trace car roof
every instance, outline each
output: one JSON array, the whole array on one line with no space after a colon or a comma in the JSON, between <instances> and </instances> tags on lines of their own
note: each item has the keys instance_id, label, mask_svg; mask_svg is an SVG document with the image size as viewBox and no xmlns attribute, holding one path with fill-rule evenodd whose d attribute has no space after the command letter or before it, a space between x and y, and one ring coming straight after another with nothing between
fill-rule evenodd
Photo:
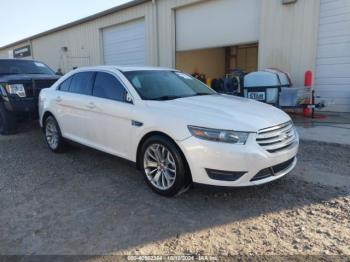
<instances>
[{"instance_id":1,"label":"car roof","mask_svg":"<svg viewBox=\"0 0 350 262\"><path fill-rule=\"evenodd\" d=\"M97 70L101 69L112 70L118 70L122 72L139 71L178 71L175 69L165 68L161 67L157 67L137 66L124 66L110 65L106 65L104 66L100 66L80 67L75 70L83 70L81 71L90 70Z\"/></svg>"},{"instance_id":2,"label":"car roof","mask_svg":"<svg viewBox=\"0 0 350 262\"><path fill-rule=\"evenodd\" d=\"M178 70L169 68L161 67L157 67L137 66L126 66L108 65L103 65L99 66L96 66L80 67L75 70L79 71L104 69L111 70L116 69L122 72L137 71L148 71L146 70L152 71L156 71L154 70L161 71L176 71ZM0 59L0 61L27 61L38 62L42 63L42 62L38 60L26 59L15 59L10 58L8 59Z\"/></svg>"},{"instance_id":3,"label":"car roof","mask_svg":"<svg viewBox=\"0 0 350 262\"><path fill-rule=\"evenodd\" d=\"M43 63L41 61L29 59L25 59L13 58L8 58L6 59L0 59L0 61L24 61L35 62L39 62Z\"/></svg>"}]
</instances>

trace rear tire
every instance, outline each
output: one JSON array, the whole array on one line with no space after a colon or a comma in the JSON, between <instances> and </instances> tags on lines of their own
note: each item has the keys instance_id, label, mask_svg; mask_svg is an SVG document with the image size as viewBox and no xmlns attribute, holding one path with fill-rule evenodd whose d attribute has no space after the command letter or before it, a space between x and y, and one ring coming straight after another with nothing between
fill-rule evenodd
<instances>
[{"instance_id":1,"label":"rear tire","mask_svg":"<svg viewBox=\"0 0 350 262\"><path fill-rule=\"evenodd\" d=\"M143 144L141 148L139 160L140 162L141 171L144 175L145 180L148 186L155 192L163 196L171 197L184 191L184 189L190 184L190 174L188 174L186 166L187 166L186 162L180 150L175 143L165 136L156 135L147 139Z\"/></svg>"},{"instance_id":2,"label":"rear tire","mask_svg":"<svg viewBox=\"0 0 350 262\"><path fill-rule=\"evenodd\" d=\"M15 134L17 130L17 124L16 117L14 113L7 110L2 102L1 104L0 102L0 134L5 135Z\"/></svg>"},{"instance_id":3,"label":"rear tire","mask_svg":"<svg viewBox=\"0 0 350 262\"><path fill-rule=\"evenodd\" d=\"M46 142L50 150L54 152L55 153L63 153L66 149L66 144L61 134L61 131L58 124L56 120L53 116L49 116L45 119L44 124L44 133Z\"/></svg>"}]
</instances>

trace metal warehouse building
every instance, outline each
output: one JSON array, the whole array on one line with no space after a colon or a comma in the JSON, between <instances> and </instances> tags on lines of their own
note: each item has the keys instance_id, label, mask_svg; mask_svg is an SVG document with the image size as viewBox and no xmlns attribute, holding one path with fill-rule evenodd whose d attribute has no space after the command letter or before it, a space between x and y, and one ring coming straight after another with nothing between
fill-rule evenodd
<instances>
[{"instance_id":1,"label":"metal warehouse building","mask_svg":"<svg viewBox=\"0 0 350 262\"><path fill-rule=\"evenodd\" d=\"M237 67L247 71L275 67L289 72L296 86L303 86L305 70L310 70L314 72L316 94L328 103L329 111L350 112L350 0L136 0L123 5L48 31L0 48L0 58L16 57L37 59L45 62L55 70L59 68L66 72L80 66L104 64L161 66L178 68L189 73L196 71L206 74L211 79L225 74L229 70Z\"/></svg>"}]
</instances>

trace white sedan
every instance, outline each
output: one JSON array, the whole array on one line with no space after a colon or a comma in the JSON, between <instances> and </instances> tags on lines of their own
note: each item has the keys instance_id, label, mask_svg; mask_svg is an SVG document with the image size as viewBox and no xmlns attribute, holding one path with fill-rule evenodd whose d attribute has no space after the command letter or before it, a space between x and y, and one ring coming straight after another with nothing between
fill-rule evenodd
<instances>
[{"instance_id":1,"label":"white sedan","mask_svg":"<svg viewBox=\"0 0 350 262\"><path fill-rule=\"evenodd\" d=\"M39 101L40 122L50 149L55 152L63 152L67 141L73 141L98 150L135 162L143 174L148 185L157 193L167 196L172 196L186 189L191 183L235 187L260 185L283 177L295 167L299 141L298 135L289 116L275 107L248 99L218 94L199 81L184 73L172 69L102 66L74 70L57 81L52 87L41 91Z\"/></svg>"}]
</instances>

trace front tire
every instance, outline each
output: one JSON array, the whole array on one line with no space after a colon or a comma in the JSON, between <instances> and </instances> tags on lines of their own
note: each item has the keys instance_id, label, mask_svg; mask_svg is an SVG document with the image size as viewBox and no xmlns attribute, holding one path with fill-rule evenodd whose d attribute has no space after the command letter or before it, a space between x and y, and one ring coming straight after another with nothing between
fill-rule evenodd
<instances>
[{"instance_id":1,"label":"front tire","mask_svg":"<svg viewBox=\"0 0 350 262\"><path fill-rule=\"evenodd\" d=\"M53 116L48 116L45 120L44 125L44 129L45 139L48 146L50 150L56 153L61 153L65 151L66 147L63 137L62 137L60 129L58 124L56 120Z\"/></svg>"},{"instance_id":2,"label":"front tire","mask_svg":"<svg viewBox=\"0 0 350 262\"><path fill-rule=\"evenodd\" d=\"M141 165L145 180L148 186L155 192L161 195L169 197L176 195L190 183L189 175L186 171L186 162L180 150L173 141L163 136L156 135L158 136L153 136L147 139L142 146L139 161L141 161Z\"/></svg>"},{"instance_id":3,"label":"front tire","mask_svg":"<svg viewBox=\"0 0 350 262\"><path fill-rule=\"evenodd\" d=\"M5 135L15 134L17 130L17 123L15 114L7 110L6 109L3 103L0 103L0 134Z\"/></svg>"}]
</instances>

